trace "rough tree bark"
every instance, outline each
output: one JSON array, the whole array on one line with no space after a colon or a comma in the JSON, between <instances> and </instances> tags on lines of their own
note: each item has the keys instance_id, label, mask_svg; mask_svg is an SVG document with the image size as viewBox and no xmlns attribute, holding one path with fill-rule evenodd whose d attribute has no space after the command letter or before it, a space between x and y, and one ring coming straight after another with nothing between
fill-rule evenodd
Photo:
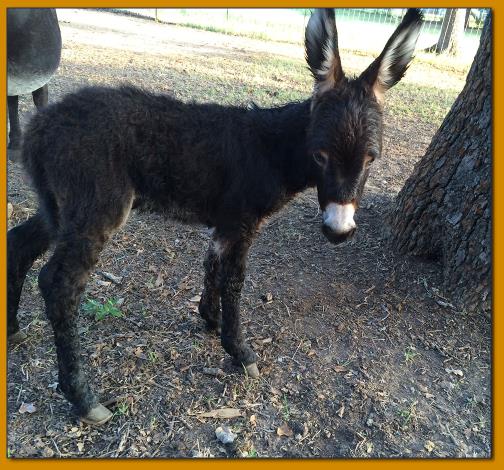
<instances>
[{"instance_id":1,"label":"rough tree bark","mask_svg":"<svg viewBox=\"0 0 504 470\"><path fill-rule=\"evenodd\" d=\"M446 292L469 311L490 313L491 303L491 130L492 108L492 47L491 18L489 13L483 29L479 47L464 87L429 146L423 158L419 161L397 197L395 208L389 216L393 246L400 252L442 260Z\"/></svg>"}]
</instances>

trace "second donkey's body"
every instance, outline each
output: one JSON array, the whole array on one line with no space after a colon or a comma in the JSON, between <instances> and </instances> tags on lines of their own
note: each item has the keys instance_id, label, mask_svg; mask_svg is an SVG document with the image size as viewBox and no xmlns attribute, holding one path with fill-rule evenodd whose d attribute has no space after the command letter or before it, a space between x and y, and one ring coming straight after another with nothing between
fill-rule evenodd
<instances>
[{"instance_id":1,"label":"second donkey's body","mask_svg":"<svg viewBox=\"0 0 504 470\"><path fill-rule=\"evenodd\" d=\"M339 59L334 10L318 10L311 16L306 33L307 60L315 80L314 95L306 101L271 109L229 107L210 104L183 103L170 97L154 95L127 86L118 89L95 87L81 90L40 112L29 124L23 146L23 162L40 199L39 213L8 232L8 333L12 339L21 337L16 316L24 279L33 262L53 244L54 252L39 274L39 284L55 336L61 389L85 422L97 424L107 421L112 415L95 397L83 372L76 318L80 296L107 240L126 220L132 207L154 210L183 221L201 223L215 228L205 261L205 281L199 309L208 326L221 331L221 343L225 350L254 377L259 376L255 354L245 341L240 324L239 302L248 250L261 221L306 187L316 185L323 216L323 232L331 242L338 243L352 236L356 227L353 217L373 160L381 155L383 93L402 77L411 59L421 23L420 11L410 9L386 45L382 53L358 79L349 80L344 76Z\"/></svg>"}]
</instances>

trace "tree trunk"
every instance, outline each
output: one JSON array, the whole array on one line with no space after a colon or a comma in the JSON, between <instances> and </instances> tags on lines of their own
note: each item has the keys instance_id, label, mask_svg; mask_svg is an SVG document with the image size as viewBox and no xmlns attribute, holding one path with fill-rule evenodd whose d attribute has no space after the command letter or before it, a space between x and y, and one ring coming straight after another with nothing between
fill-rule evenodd
<instances>
[{"instance_id":1,"label":"tree trunk","mask_svg":"<svg viewBox=\"0 0 504 470\"><path fill-rule=\"evenodd\" d=\"M471 8L467 8L466 10L464 24L464 30L468 28L469 26L470 19L471 13Z\"/></svg>"},{"instance_id":2,"label":"tree trunk","mask_svg":"<svg viewBox=\"0 0 504 470\"><path fill-rule=\"evenodd\" d=\"M461 9L447 8L443 19L439 38L436 44L426 49L427 52L434 52L439 54L445 51L452 55L458 55L464 32L464 27L466 20L466 9Z\"/></svg>"},{"instance_id":3,"label":"tree trunk","mask_svg":"<svg viewBox=\"0 0 504 470\"><path fill-rule=\"evenodd\" d=\"M395 208L388 218L392 231L392 243L399 252L442 260L446 292L470 312L483 311L489 314L491 305L491 140L492 96L491 13L489 12L483 29L479 48L467 78L465 86L453 105L422 159L416 164L412 174L397 197Z\"/></svg>"},{"instance_id":4,"label":"tree trunk","mask_svg":"<svg viewBox=\"0 0 504 470\"><path fill-rule=\"evenodd\" d=\"M466 9L459 8L455 10L455 16L452 30L450 40L448 46L448 53L454 56L459 54L463 39L464 35L465 17L465 13Z\"/></svg>"}]
</instances>

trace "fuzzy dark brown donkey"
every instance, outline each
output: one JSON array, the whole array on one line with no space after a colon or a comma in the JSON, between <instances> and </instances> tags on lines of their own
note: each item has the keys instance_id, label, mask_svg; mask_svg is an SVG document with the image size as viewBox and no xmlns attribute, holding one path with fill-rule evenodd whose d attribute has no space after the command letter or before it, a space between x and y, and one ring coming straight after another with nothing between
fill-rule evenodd
<instances>
[{"instance_id":1,"label":"fuzzy dark brown donkey","mask_svg":"<svg viewBox=\"0 0 504 470\"><path fill-rule=\"evenodd\" d=\"M23 161L40 199L38 214L8 232L8 333L15 339L21 336L16 316L25 274L36 259L54 243L54 253L39 274L39 284L54 333L58 359L60 388L85 422L100 424L112 416L91 391L83 370L76 320L80 296L107 240L124 224L132 207L158 211L176 219L216 228L206 257L204 289L198 310L210 328L221 329L222 347L254 377L259 376L255 354L245 342L239 319L239 305L247 254L261 221L307 187L316 186L323 215L323 232L330 241L338 244L355 233L354 214L372 161L381 155L382 137L382 104L384 92L400 80L409 65L421 25L421 13L411 8L378 57L358 79L345 78L339 59L334 10L316 10L306 28L306 57L315 81L314 95L306 101L272 109L229 107L212 104L183 103L170 97L151 94L131 87L113 88L91 87L70 95L39 113L29 124L23 147Z\"/></svg>"}]
</instances>

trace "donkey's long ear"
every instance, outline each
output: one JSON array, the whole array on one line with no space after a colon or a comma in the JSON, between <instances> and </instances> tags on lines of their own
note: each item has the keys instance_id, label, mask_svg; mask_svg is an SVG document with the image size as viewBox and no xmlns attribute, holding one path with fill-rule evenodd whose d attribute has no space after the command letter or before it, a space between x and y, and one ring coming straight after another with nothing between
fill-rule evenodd
<instances>
[{"instance_id":1,"label":"donkey's long ear","mask_svg":"<svg viewBox=\"0 0 504 470\"><path fill-rule=\"evenodd\" d=\"M341 65L338 48L338 43L334 9L316 9L310 18L306 28L305 37L305 48L306 60L313 75L315 80L315 93L319 95L334 87L344 75Z\"/></svg>"},{"instance_id":2,"label":"donkey's long ear","mask_svg":"<svg viewBox=\"0 0 504 470\"><path fill-rule=\"evenodd\" d=\"M379 102L383 101L385 91L398 83L405 73L413 57L413 54L420 31L423 17L419 9L412 8L408 9L402 21L397 28L388 41L383 51L367 69L361 74L360 78L371 86Z\"/></svg>"}]
</instances>

